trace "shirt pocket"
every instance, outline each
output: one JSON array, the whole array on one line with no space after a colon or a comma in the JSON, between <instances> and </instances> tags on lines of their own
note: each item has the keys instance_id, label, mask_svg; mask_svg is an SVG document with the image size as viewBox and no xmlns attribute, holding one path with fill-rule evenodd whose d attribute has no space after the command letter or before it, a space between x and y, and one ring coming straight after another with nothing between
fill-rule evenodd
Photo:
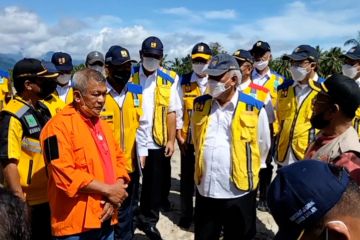
<instances>
[{"instance_id":1,"label":"shirt pocket","mask_svg":"<svg viewBox=\"0 0 360 240\"><path fill-rule=\"evenodd\" d=\"M288 98L279 98L278 101L278 110L277 108L279 119L280 121L285 120L291 118L292 113L291 108L292 110L292 105Z\"/></svg>"},{"instance_id":2,"label":"shirt pocket","mask_svg":"<svg viewBox=\"0 0 360 240\"><path fill-rule=\"evenodd\" d=\"M156 87L156 91L157 103L161 105L162 106L168 107L170 103L171 87L170 85L160 85Z\"/></svg>"},{"instance_id":3,"label":"shirt pocket","mask_svg":"<svg viewBox=\"0 0 360 240\"><path fill-rule=\"evenodd\" d=\"M86 159L86 154L85 147L82 145L78 144L74 144L73 155L74 153L74 160L75 168L77 169L88 170L88 167Z\"/></svg>"},{"instance_id":4,"label":"shirt pocket","mask_svg":"<svg viewBox=\"0 0 360 240\"><path fill-rule=\"evenodd\" d=\"M249 142L257 141L257 131L256 133L257 127L258 117L256 113L254 112L253 112L243 111L240 116L241 136L240 136L242 141Z\"/></svg>"}]
</instances>

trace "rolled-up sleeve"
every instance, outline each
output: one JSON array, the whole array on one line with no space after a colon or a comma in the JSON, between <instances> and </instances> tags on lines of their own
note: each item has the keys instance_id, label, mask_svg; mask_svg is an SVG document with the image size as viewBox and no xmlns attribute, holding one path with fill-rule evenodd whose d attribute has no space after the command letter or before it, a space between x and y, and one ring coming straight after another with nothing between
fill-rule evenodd
<instances>
[{"instance_id":1,"label":"rolled-up sleeve","mask_svg":"<svg viewBox=\"0 0 360 240\"><path fill-rule=\"evenodd\" d=\"M268 155L271 145L271 138L269 126L269 122L265 108L261 108L259 115L258 124L258 141L260 150L261 158L261 168L265 168L266 166L266 159Z\"/></svg>"}]
</instances>

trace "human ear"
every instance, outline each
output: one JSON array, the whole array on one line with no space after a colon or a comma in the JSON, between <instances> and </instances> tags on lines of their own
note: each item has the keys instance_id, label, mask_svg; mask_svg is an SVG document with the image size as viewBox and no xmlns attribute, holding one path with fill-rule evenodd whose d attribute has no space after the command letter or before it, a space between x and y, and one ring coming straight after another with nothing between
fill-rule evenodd
<instances>
[{"instance_id":1,"label":"human ear","mask_svg":"<svg viewBox=\"0 0 360 240\"><path fill-rule=\"evenodd\" d=\"M327 230L326 230L328 235L328 239L345 240L349 240L351 239L349 230L343 221L330 221L325 226Z\"/></svg>"}]
</instances>

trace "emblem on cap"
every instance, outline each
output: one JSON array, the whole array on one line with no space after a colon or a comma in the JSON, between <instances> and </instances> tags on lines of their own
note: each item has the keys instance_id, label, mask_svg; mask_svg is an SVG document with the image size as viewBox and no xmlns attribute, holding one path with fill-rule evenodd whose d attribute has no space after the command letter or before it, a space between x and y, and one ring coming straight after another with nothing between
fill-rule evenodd
<instances>
[{"instance_id":1,"label":"emblem on cap","mask_svg":"<svg viewBox=\"0 0 360 240\"><path fill-rule=\"evenodd\" d=\"M237 56L241 55L240 54L240 51L236 51L234 55Z\"/></svg>"},{"instance_id":2,"label":"emblem on cap","mask_svg":"<svg viewBox=\"0 0 360 240\"><path fill-rule=\"evenodd\" d=\"M204 47L205 46L201 45L199 46L198 47L198 51L200 52L204 52Z\"/></svg>"},{"instance_id":3,"label":"emblem on cap","mask_svg":"<svg viewBox=\"0 0 360 240\"><path fill-rule=\"evenodd\" d=\"M122 57L128 57L128 54L126 50L121 50L121 52L120 52Z\"/></svg>"},{"instance_id":4,"label":"emblem on cap","mask_svg":"<svg viewBox=\"0 0 360 240\"><path fill-rule=\"evenodd\" d=\"M260 47L262 44L261 40L260 42L259 40L256 44L257 47Z\"/></svg>"},{"instance_id":5,"label":"emblem on cap","mask_svg":"<svg viewBox=\"0 0 360 240\"><path fill-rule=\"evenodd\" d=\"M294 52L299 52L300 50L300 48L296 48Z\"/></svg>"},{"instance_id":6,"label":"emblem on cap","mask_svg":"<svg viewBox=\"0 0 360 240\"><path fill-rule=\"evenodd\" d=\"M214 59L211 63L212 66L216 66L218 62L217 58L215 61Z\"/></svg>"},{"instance_id":7,"label":"emblem on cap","mask_svg":"<svg viewBox=\"0 0 360 240\"><path fill-rule=\"evenodd\" d=\"M354 47L350 49L349 52L350 53L351 53L355 52L356 48L357 47Z\"/></svg>"},{"instance_id":8,"label":"emblem on cap","mask_svg":"<svg viewBox=\"0 0 360 240\"><path fill-rule=\"evenodd\" d=\"M59 65L65 64L65 58L63 57L61 58L59 58L58 61Z\"/></svg>"},{"instance_id":9,"label":"emblem on cap","mask_svg":"<svg viewBox=\"0 0 360 240\"><path fill-rule=\"evenodd\" d=\"M150 48L156 48L157 47L157 43L155 42L151 42L150 46L152 47Z\"/></svg>"}]
</instances>

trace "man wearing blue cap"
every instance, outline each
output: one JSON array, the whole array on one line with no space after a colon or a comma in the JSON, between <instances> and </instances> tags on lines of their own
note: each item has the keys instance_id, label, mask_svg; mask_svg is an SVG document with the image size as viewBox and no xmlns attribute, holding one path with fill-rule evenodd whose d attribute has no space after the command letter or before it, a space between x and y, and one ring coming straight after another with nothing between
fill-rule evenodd
<instances>
[{"instance_id":1,"label":"man wearing blue cap","mask_svg":"<svg viewBox=\"0 0 360 240\"><path fill-rule=\"evenodd\" d=\"M195 160L194 151L191 134L191 125L190 121L193 108L193 102L195 98L202 95L206 92L208 76L204 72L208 65L212 56L212 52L210 48L207 44L200 42L193 47L191 55L192 63L192 71L190 73L184 74L181 78L181 88L179 92L180 97L182 100L183 109L179 114L177 113L177 132L177 138L181 153L181 173L180 186L181 208L181 217L179 222L179 226L187 229L190 227L193 219L193 206L194 184L194 164Z\"/></svg>"},{"instance_id":2,"label":"man wearing blue cap","mask_svg":"<svg viewBox=\"0 0 360 240\"><path fill-rule=\"evenodd\" d=\"M352 79L360 86L360 46L355 46L350 49L347 53L342 55L341 58L343 59L342 72L344 75ZM353 120L353 125L358 133L360 139L360 110L359 108L356 112L356 116Z\"/></svg>"},{"instance_id":3,"label":"man wearing blue cap","mask_svg":"<svg viewBox=\"0 0 360 240\"><path fill-rule=\"evenodd\" d=\"M270 91L266 88L255 83L251 79L251 74L253 71L253 67L254 59L250 52L242 49L238 49L233 55L237 61L240 67L242 74L242 79L239 88L241 91L254 97L258 100L264 103L264 107L267 113L268 118L269 122L269 127L271 132L271 136L273 136L273 124L275 124L275 114L271 99ZM264 162L261 166L261 169L259 173L259 201L257 205L258 210L263 211L268 211L266 201L266 197L267 189L271 181L273 167L271 163L275 148L274 139L272 137L271 148L267 157L266 164Z\"/></svg>"},{"instance_id":4,"label":"man wearing blue cap","mask_svg":"<svg viewBox=\"0 0 360 240\"><path fill-rule=\"evenodd\" d=\"M319 92L313 102L313 113L310 120L313 127L320 130L316 137L315 141L310 145L306 153L305 158L317 159L323 161L333 163L340 166L346 167L353 179L360 184L360 145L358 135L356 131L352 126L352 120L355 116L355 112L360 104L360 89L352 79L340 74L335 74L327 78L323 84L316 83L312 86L314 90Z\"/></svg>"},{"instance_id":5,"label":"man wearing blue cap","mask_svg":"<svg viewBox=\"0 0 360 240\"><path fill-rule=\"evenodd\" d=\"M43 99L50 95L56 88L56 79L59 75L54 65L48 62L42 62L36 59L29 58L25 58L16 63L13 70L13 76L14 84L17 94L6 106L0 113L0 161L3 167L3 171L6 184L9 190L29 205L31 214L32 239L51 239L50 220L50 211L48 202L47 187L48 179L46 174L45 163L41 151L39 137L42 129L51 116L47 108L39 100Z\"/></svg>"},{"instance_id":6,"label":"man wearing blue cap","mask_svg":"<svg viewBox=\"0 0 360 240\"><path fill-rule=\"evenodd\" d=\"M359 238L360 234L360 206L359 202L360 196L360 188L355 182L351 180L346 170L340 167L314 160L305 160L279 169L276 177L270 186L269 190L268 203L271 213L280 229L273 240L326 240L330 239L335 240L354 240Z\"/></svg>"},{"instance_id":7,"label":"man wearing blue cap","mask_svg":"<svg viewBox=\"0 0 360 240\"><path fill-rule=\"evenodd\" d=\"M197 189L195 209L195 240L212 240L218 239L222 228L224 235L224 239L253 239L256 232L256 189L258 184L260 167L262 162L264 163L270 147L270 133L267 115L262 102L249 95L239 91L238 86L242 78L241 71L234 57L227 54L218 54L212 58L208 67L204 72L209 75L208 86L209 93L195 99L192 117L192 134L195 151L195 181Z\"/></svg>"},{"instance_id":8,"label":"man wearing blue cap","mask_svg":"<svg viewBox=\"0 0 360 240\"><path fill-rule=\"evenodd\" d=\"M128 50L120 46L115 45L109 48L105 56L105 63L107 79L107 91L105 103L101 113L101 117L110 124L114 132L114 136L116 141L125 155L126 159L125 166L131 180L127 188L128 198L124 201L119 210L119 222L115 228L115 239L127 240L131 240L134 234L133 219L133 211L138 202L136 202L139 185L139 176L135 145L136 132L139 125L139 120L142 113L142 87L137 84L128 82L131 76L131 66L135 61L131 59Z\"/></svg>"},{"instance_id":9,"label":"man wearing blue cap","mask_svg":"<svg viewBox=\"0 0 360 240\"><path fill-rule=\"evenodd\" d=\"M286 81L278 87L278 109L277 113L280 124L280 131L278 139L277 156L276 160L278 164L284 166L295 162L304 159L305 152L309 144L315 140L316 129L311 125L310 118L312 114L312 102L317 92L310 87L314 82L323 83L324 79L319 77L316 71L318 67L318 61L320 56L316 49L308 45L299 45L291 54L282 56L284 60L290 60L290 72L293 79Z\"/></svg>"},{"instance_id":10,"label":"man wearing blue cap","mask_svg":"<svg viewBox=\"0 0 360 240\"><path fill-rule=\"evenodd\" d=\"M168 196L170 188L171 176L171 172L170 159L174 151L174 146L176 131L176 112L181 111L181 105L177 89L178 85L178 77L176 73L168 70L160 66L160 63L163 58L163 45L159 38L151 36L144 40L140 52L141 64L133 68L132 82L142 86L144 100L142 105L143 115L140 119L140 125L137 132L137 151L143 170L143 182L140 203L140 227L150 239L161 239L160 232L156 229L156 225L159 219L159 212L161 204L168 203Z\"/></svg>"},{"instance_id":11,"label":"man wearing blue cap","mask_svg":"<svg viewBox=\"0 0 360 240\"><path fill-rule=\"evenodd\" d=\"M58 78L57 79L58 86L57 86L55 94L66 104L71 103L73 98L71 86L71 73L73 69L72 59L70 55L68 53L62 52L58 52L54 53L51 60L58 70L60 74Z\"/></svg>"}]
</instances>

